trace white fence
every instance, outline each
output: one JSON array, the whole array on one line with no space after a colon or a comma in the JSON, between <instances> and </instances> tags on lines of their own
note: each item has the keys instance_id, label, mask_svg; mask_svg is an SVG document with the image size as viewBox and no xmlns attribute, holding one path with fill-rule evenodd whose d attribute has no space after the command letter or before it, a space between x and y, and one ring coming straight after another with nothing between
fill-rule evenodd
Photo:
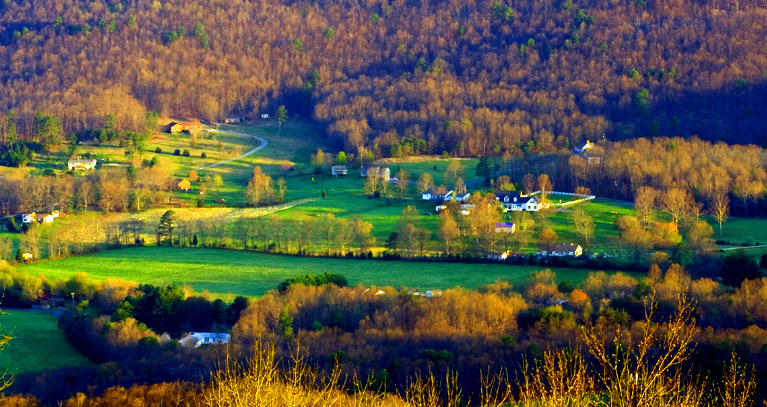
<instances>
[{"instance_id":1,"label":"white fence","mask_svg":"<svg viewBox=\"0 0 767 407\"><path fill-rule=\"evenodd\" d=\"M574 193L554 191L550 191L546 193L548 195L552 194L579 197L579 199L569 201L562 203L558 203L550 202L550 206L557 207L564 207L573 205L595 199L597 196L591 195ZM538 190L531 193L531 195L537 195L542 194L542 191Z\"/></svg>"}]
</instances>

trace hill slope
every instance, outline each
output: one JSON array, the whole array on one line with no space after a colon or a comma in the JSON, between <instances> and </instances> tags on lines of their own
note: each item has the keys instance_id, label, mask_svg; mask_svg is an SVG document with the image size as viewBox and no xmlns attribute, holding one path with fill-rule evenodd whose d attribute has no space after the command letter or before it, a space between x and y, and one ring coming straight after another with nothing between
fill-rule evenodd
<instances>
[{"instance_id":1,"label":"hill slope","mask_svg":"<svg viewBox=\"0 0 767 407\"><path fill-rule=\"evenodd\" d=\"M310 115L326 124L333 140L347 148L372 147L382 156L421 152L478 155L493 152L548 151L605 135L616 138L644 135L692 135L735 142L762 142L767 130L767 113L764 109L767 48L762 46L767 14L763 2L621 0L425 1L246 1L242 0L98 1L6 0L0 7L0 110L14 109L20 135L33 136L35 111L61 116L65 132L101 126L107 114L117 113L117 128L140 130L147 110L213 119L222 115L256 116L259 112L275 112L277 104L287 104L290 114ZM4 123L0 123L0 142L5 140Z\"/></svg>"}]
</instances>

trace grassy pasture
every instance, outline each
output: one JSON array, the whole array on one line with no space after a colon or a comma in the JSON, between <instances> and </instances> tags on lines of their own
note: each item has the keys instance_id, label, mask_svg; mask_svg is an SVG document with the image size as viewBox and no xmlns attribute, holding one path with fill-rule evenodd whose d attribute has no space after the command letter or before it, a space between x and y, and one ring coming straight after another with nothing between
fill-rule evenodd
<instances>
[{"instance_id":1,"label":"grassy pasture","mask_svg":"<svg viewBox=\"0 0 767 407\"><path fill-rule=\"evenodd\" d=\"M3 334L10 334L14 337L0 355L0 372L9 369L8 373L19 374L59 368L69 366L82 366L92 363L75 348L64 336L63 332L58 329L56 319L48 314L16 310L6 310L4 314L0 316L0 325Z\"/></svg>"},{"instance_id":2,"label":"grassy pasture","mask_svg":"<svg viewBox=\"0 0 767 407\"><path fill-rule=\"evenodd\" d=\"M712 218L705 219L711 224L714 231L713 239L728 241L733 244L739 244L746 243L753 238L753 243L767 244L767 219L759 218L731 218L722 224L722 235L719 234L719 224Z\"/></svg>"},{"instance_id":3,"label":"grassy pasture","mask_svg":"<svg viewBox=\"0 0 767 407\"><path fill-rule=\"evenodd\" d=\"M334 272L344 274L352 285L403 286L425 290L451 288L457 286L473 288L479 285L492 283L498 278L514 282L526 281L532 271L544 268L539 266L516 266L497 264L432 263L414 262L316 258L307 258L229 250L144 247L100 252L88 255L38 263L19 267L23 271L33 274L41 274L50 279L63 279L71 277L75 272L85 272L94 279L117 278L142 283L161 284L174 283L189 286L199 292L206 290L212 293L230 293L235 295L260 296L285 279L309 273ZM578 283L588 276L588 269L554 269L560 279Z\"/></svg>"},{"instance_id":4,"label":"grassy pasture","mask_svg":"<svg viewBox=\"0 0 767 407\"><path fill-rule=\"evenodd\" d=\"M417 181L419 177L422 173L427 172L433 176L435 185L445 184L450 189L453 185L447 185L443 175L451 160L443 159L438 159L434 161L416 162L394 162L386 164L381 164L381 166L386 166L390 168L392 178L400 169L407 170L410 174L411 181ZM476 179L475 169L479 159L459 159L464 169L462 175L464 182L468 182Z\"/></svg>"}]
</instances>

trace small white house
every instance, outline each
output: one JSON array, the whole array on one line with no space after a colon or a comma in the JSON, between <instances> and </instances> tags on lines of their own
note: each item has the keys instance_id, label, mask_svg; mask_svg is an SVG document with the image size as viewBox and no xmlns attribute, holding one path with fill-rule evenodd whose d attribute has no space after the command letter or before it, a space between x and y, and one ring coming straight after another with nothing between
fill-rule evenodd
<instances>
[{"instance_id":1,"label":"small white house","mask_svg":"<svg viewBox=\"0 0 767 407\"><path fill-rule=\"evenodd\" d=\"M36 215L36 220L40 223L49 223L53 222L54 218L55 217L51 214L40 214Z\"/></svg>"},{"instance_id":2,"label":"small white house","mask_svg":"<svg viewBox=\"0 0 767 407\"><path fill-rule=\"evenodd\" d=\"M87 170L94 169L96 165L96 160L94 159L89 160L85 159L80 159L78 156L78 159L70 159L68 162L68 170Z\"/></svg>"},{"instance_id":3,"label":"small white house","mask_svg":"<svg viewBox=\"0 0 767 407\"><path fill-rule=\"evenodd\" d=\"M22 214L22 222L25 223L31 223L35 221L36 221L36 213L34 212L30 213L28 213Z\"/></svg>"},{"instance_id":4,"label":"small white house","mask_svg":"<svg viewBox=\"0 0 767 407\"><path fill-rule=\"evenodd\" d=\"M261 119L267 119L269 118L269 114L264 114L266 113L260 115Z\"/></svg>"},{"instance_id":5,"label":"small white house","mask_svg":"<svg viewBox=\"0 0 767 407\"><path fill-rule=\"evenodd\" d=\"M242 121L240 117L228 117L230 118L226 118L223 120L225 124L236 124L241 122Z\"/></svg>"},{"instance_id":6,"label":"small white house","mask_svg":"<svg viewBox=\"0 0 767 407\"><path fill-rule=\"evenodd\" d=\"M331 175L338 177L346 176L348 171L347 167L343 165L339 165L337 166L335 165L331 167Z\"/></svg>"},{"instance_id":7,"label":"small white house","mask_svg":"<svg viewBox=\"0 0 767 407\"><path fill-rule=\"evenodd\" d=\"M495 233L513 233L516 231L516 227L514 223L508 222L499 222L495 224L495 230L494 228Z\"/></svg>"},{"instance_id":8,"label":"small white house","mask_svg":"<svg viewBox=\"0 0 767 407\"><path fill-rule=\"evenodd\" d=\"M224 333L191 332L190 335L180 339L179 342L184 348L197 348L204 345L224 345L229 343L230 339L230 334Z\"/></svg>"}]
</instances>

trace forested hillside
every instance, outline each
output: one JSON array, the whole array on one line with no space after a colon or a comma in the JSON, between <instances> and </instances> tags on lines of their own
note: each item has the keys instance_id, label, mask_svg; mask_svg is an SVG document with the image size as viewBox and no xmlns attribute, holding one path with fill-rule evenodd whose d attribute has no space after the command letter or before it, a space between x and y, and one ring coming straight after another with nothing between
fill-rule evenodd
<instances>
[{"instance_id":1,"label":"forested hillside","mask_svg":"<svg viewBox=\"0 0 767 407\"><path fill-rule=\"evenodd\" d=\"M87 0L4 0L0 5L0 110L12 110L20 138L35 137L35 113L60 116L65 133L103 126L107 114L116 114L118 129L141 131L146 111L207 119L231 115L253 117L285 103L289 112L322 121L337 146L353 150L366 147L379 156L450 152L455 155L512 154L567 148L587 138L698 135L705 139L742 143L767 143L766 81L767 75L767 0L518 0L389 1L385 0L252 1L236 0ZM0 120L0 141L7 143L9 115Z\"/></svg>"}]
</instances>

